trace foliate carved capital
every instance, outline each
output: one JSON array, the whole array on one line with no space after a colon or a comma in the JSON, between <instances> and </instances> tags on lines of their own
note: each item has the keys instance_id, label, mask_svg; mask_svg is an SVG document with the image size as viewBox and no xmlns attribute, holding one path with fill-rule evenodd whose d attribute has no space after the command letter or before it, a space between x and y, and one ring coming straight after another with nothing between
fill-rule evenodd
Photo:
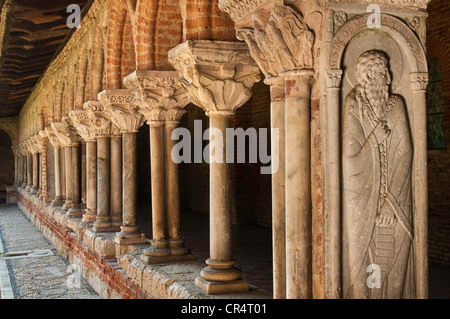
<instances>
[{"instance_id":1,"label":"foliate carved capital","mask_svg":"<svg viewBox=\"0 0 450 319\"><path fill-rule=\"evenodd\" d=\"M411 76L411 80L412 90L415 91L425 91L429 82L429 77L428 73L412 73Z\"/></svg>"},{"instance_id":2,"label":"foliate carved capital","mask_svg":"<svg viewBox=\"0 0 450 319\"><path fill-rule=\"evenodd\" d=\"M328 70L326 74L326 84L327 88L338 88L340 87L343 71L340 69L331 69L333 70Z\"/></svg>"},{"instance_id":3,"label":"foliate carved capital","mask_svg":"<svg viewBox=\"0 0 450 319\"><path fill-rule=\"evenodd\" d=\"M118 89L116 90L107 90L103 91L98 94L98 99L103 105L106 111L110 116L111 122L119 128L121 132L137 132L140 127L144 124L145 120L143 115L138 112L138 106L135 104L133 95L126 89Z\"/></svg>"},{"instance_id":4,"label":"foliate carved capital","mask_svg":"<svg viewBox=\"0 0 450 319\"><path fill-rule=\"evenodd\" d=\"M78 133L84 141L91 141L95 140L95 132L93 122L89 114L86 110L74 110L69 113L69 116L72 121L73 126L74 126Z\"/></svg>"},{"instance_id":5,"label":"foliate carved capital","mask_svg":"<svg viewBox=\"0 0 450 319\"><path fill-rule=\"evenodd\" d=\"M266 77L271 77L289 71L303 69L312 69L314 64L313 51L313 46L315 38L314 34L305 22L303 16L290 7L276 4L271 11L268 20L265 12L252 12L252 19L253 27L237 29L237 38L246 42L252 56L256 61Z\"/></svg>"},{"instance_id":6,"label":"foliate carved capital","mask_svg":"<svg viewBox=\"0 0 450 319\"><path fill-rule=\"evenodd\" d=\"M47 127L46 126L45 131L49 140L51 144L54 148L60 148L61 146L61 144L57 136L52 127Z\"/></svg>"},{"instance_id":7,"label":"foliate carved capital","mask_svg":"<svg viewBox=\"0 0 450 319\"><path fill-rule=\"evenodd\" d=\"M143 114L149 123L160 123L168 120L173 121L179 121L181 117L185 112L183 111L177 111L189 103L189 99L186 91L183 87L177 71L159 71L149 70L147 71L136 71L132 73L124 78L124 83L134 96L136 105L139 107L139 112Z\"/></svg>"},{"instance_id":8,"label":"foliate carved capital","mask_svg":"<svg viewBox=\"0 0 450 319\"><path fill-rule=\"evenodd\" d=\"M91 121L93 132L95 137L102 136L110 136L111 132L111 123L110 114L106 112L105 108L101 102L95 101L88 101L83 104L83 108L86 113Z\"/></svg>"},{"instance_id":9,"label":"foliate carved capital","mask_svg":"<svg viewBox=\"0 0 450 319\"><path fill-rule=\"evenodd\" d=\"M213 112L230 114L234 114L235 110L248 101L252 94L251 88L253 87L254 83L260 80L260 70L255 62L251 57L245 44L238 42L232 42L199 40L197 41L188 41L176 47L169 52L169 62L179 71L182 84L187 91L190 101L204 109L207 115Z\"/></svg>"},{"instance_id":10,"label":"foliate carved capital","mask_svg":"<svg viewBox=\"0 0 450 319\"><path fill-rule=\"evenodd\" d=\"M62 122L54 122L50 125L59 141L60 145L64 147L73 145L72 144L72 142L66 131L65 126Z\"/></svg>"}]
</instances>

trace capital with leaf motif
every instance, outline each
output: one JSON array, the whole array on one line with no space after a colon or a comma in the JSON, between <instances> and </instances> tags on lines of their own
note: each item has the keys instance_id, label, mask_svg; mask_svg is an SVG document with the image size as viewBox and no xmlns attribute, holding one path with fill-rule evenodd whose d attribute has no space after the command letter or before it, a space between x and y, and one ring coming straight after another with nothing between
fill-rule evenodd
<instances>
[{"instance_id":1,"label":"capital with leaf motif","mask_svg":"<svg viewBox=\"0 0 450 319\"><path fill-rule=\"evenodd\" d=\"M89 114L87 110L73 110L68 114L71 120L73 125L83 140L87 142L95 140L95 134L94 125L92 119Z\"/></svg>"},{"instance_id":2,"label":"capital with leaf motif","mask_svg":"<svg viewBox=\"0 0 450 319\"><path fill-rule=\"evenodd\" d=\"M121 132L137 132L142 125L144 124L145 120L144 116L138 111L139 107L134 103L134 98L128 89L117 89L115 90L107 90L103 91L98 94L98 99L104 107L106 112L110 115L111 122L119 128Z\"/></svg>"},{"instance_id":3,"label":"capital with leaf motif","mask_svg":"<svg viewBox=\"0 0 450 319\"><path fill-rule=\"evenodd\" d=\"M181 81L188 93L190 101L205 110L206 114L219 113L233 115L235 111L249 100L252 94L251 89L255 83L261 79L259 68L251 56L245 43L237 42L198 40L189 40L169 51L169 62L178 70Z\"/></svg>"},{"instance_id":4,"label":"capital with leaf motif","mask_svg":"<svg viewBox=\"0 0 450 319\"><path fill-rule=\"evenodd\" d=\"M180 81L177 71L161 71L150 70L146 71L136 71L132 73L124 78L124 83L133 95L135 103L139 108L139 112L143 114L147 120L149 124L159 123L163 123L167 121L178 123L182 116L186 112L183 108L190 102L188 96Z\"/></svg>"}]
</instances>

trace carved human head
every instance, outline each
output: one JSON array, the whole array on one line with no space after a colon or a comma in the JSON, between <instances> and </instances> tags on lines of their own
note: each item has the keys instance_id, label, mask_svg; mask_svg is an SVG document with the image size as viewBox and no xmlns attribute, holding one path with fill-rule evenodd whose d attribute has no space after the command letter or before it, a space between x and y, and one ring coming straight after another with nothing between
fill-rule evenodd
<instances>
[{"instance_id":1,"label":"carved human head","mask_svg":"<svg viewBox=\"0 0 450 319\"><path fill-rule=\"evenodd\" d=\"M388 57L384 52L376 50L371 50L365 52L361 54L357 61L356 79L358 84L365 86L366 83L372 83L374 80L379 81L385 85L391 84L391 78L389 73L388 64Z\"/></svg>"}]
</instances>

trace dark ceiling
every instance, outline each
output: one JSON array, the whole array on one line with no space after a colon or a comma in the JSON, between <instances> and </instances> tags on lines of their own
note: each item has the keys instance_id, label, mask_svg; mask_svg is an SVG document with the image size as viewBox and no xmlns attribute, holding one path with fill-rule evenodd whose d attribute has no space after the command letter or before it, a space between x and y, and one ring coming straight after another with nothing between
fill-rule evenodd
<instances>
[{"instance_id":1,"label":"dark ceiling","mask_svg":"<svg viewBox=\"0 0 450 319\"><path fill-rule=\"evenodd\" d=\"M92 1L86 0L0 0L2 12L0 24L4 25L3 41L0 36L2 52L0 58L0 117L17 116L33 88L53 58L65 43L75 29L68 28L66 21L73 11L67 12L68 4L78 4L82 10L82 17ZM9 10L5 8L10 3Z\"/></svg>"}]
</instances>

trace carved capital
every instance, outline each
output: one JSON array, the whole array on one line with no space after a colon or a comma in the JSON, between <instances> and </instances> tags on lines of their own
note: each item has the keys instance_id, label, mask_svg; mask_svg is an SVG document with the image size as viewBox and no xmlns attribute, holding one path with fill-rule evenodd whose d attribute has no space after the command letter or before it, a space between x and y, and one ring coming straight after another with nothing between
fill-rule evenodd
<instances>
[{"instance_id":1,"label":"carved capital","mask_svg":"<svg viewBox=\"0 0 450 319\"><path fill-rule=\"evenodd\" d=\"M92 119L89 114L86 110L74 110L69 113L69 116L72 121L73 126L74 126L78 133L84 141L91 141L95 140L95 134L94 125Z\"/></svg>"},{"instance_id":2,"label":"carved capital","mask_svg":"<svg viewBox=\"0 0 450 319\"><path fill-rule=\"evenodd\" d=\"M426 73L412 73L411 76L411 80L412 90L415 91L425 91L429 82L429 75Z\"/></svg>"},{"instance_id":3,"label":"carved capital","mask_svg":"<svg viewBox=\"0 0 450 319\"><path fill-rule=\"evenodd\" d=\"M204 109L207 115L213 112L230 114L234 114L235 110L248 101L252 94L251 89L255 82L260 81L260 71L256 63L251 57L245 44L237 42L211 41L200 40L196 41L188 41L169 51L169 61L180 73L181 82L188 92L189 98L193 103Z\"/></svg>"},{"instance_id":4,"label":"carved capital","mask_svg":"<svg viewBox=\"0 0 450 319\"><path fill-rule=\"evenodd\" d=\"M53 122L51 125L52 128L55 134L59 141L60 145L64 147L73 145L72 144L72 142L66 131L66 125L61 122Z\"/></svg>"},{"instance_id":5,"label":"carved capital","mask_svg":"<svg viewBox=\"0 0 450 319\"><path fill-rule=\"evenodd\" d=\"M269 19L264 11L256 11L252 13L252 27L240 28L237 31L237 38L246 42L253 57L266 77L272 77L284 72L302 69L312 69L314 64L313 51L313 46L315 38L314 34L305 22L303 16L290 7L276 4L270 12Z\"/></svg>"},{"instance_id":6,"label":"carved capital","mask_svg":"<svg viewBox=\"0 0 450 319\"><path fill-rule=\"evenodd\" d=\"M47 127L46 126L45 131L50 142L54 148L58 148L61 147L61 144L57 136L52 127Z\"/></svg>"},{"instance_id":7,"label":"carved capital","mask_svg":"<svg viewBox=\"0 0 450 319\"><path fill-rule=\"evenodd\" d=\"M262 4L268 0L220 0L218 5L219 9L229 14L232 20L236 21L250 13Z\"/></svg>"},{"instance_id":8,"label":"carved capital","mask_svg":"<svg viewBox=\"0 0 450 319\"><path fill-rule=\"evenodd\" d=\"M136 105L138 105L140 111L145 117L149 123L161 123L167 120L174 121L179 121L181 117L185 112L180 110L189 103L189 98L179 79L178 72L174 71L156 71L150 70L148 71L136 71L124 78L124 83L134 96Z\"/></svg>"},{"instance_id":9,"label":"carved capital","mask_svg":"<svg viewBox=\"0 0 450 319\"><path fill-rule=\"evenodd\" d=\"M74 125L70 117L68 116L66 116L62 118L61 121L63 124L67 135L71 141L71 143L80 143L82 140L81 136L78 134L77 130Z\"/></svg>"},{"instance_id":10,"label":"carved capital","mask_svg":"<svg viewBox=\"0 0 450 319\"><path fill-rule=\"evenodd\" d=\"M110 136L111 132L111 123L110 114L106 112L105 108L101 102L95 101L88 101L83 104L83 108L86 112L91 121L93 132L95 137L102 136Z\"/></svg>"},{"instance_id":11,"label":"carved capital","mask_svg":"<svg viewBox=\"0 0 450 319\"><path fill-rule=\"evenodd\" d=\"M135 104L133 95L131 95L130 91L126 89L119 89L115 90L107 90L103 91L98 94L98 99L103 105L106 111L110 116L111 122L119 128L121 132L137 132L140 127L144 124L144 116L138 112L138 106Z\"/></svg>"},{"instance_id":12,"label":"carved capital","mask_svg":"<svg viewBox=\"0 0 450 319\"><path fill-rule=\"evenodd\" d=\"M338 88L340 87L343 71L340 69L331 69L333 70L328 70L326 74L326 82L327 88Z\"/></svg>"}]
</instances>

